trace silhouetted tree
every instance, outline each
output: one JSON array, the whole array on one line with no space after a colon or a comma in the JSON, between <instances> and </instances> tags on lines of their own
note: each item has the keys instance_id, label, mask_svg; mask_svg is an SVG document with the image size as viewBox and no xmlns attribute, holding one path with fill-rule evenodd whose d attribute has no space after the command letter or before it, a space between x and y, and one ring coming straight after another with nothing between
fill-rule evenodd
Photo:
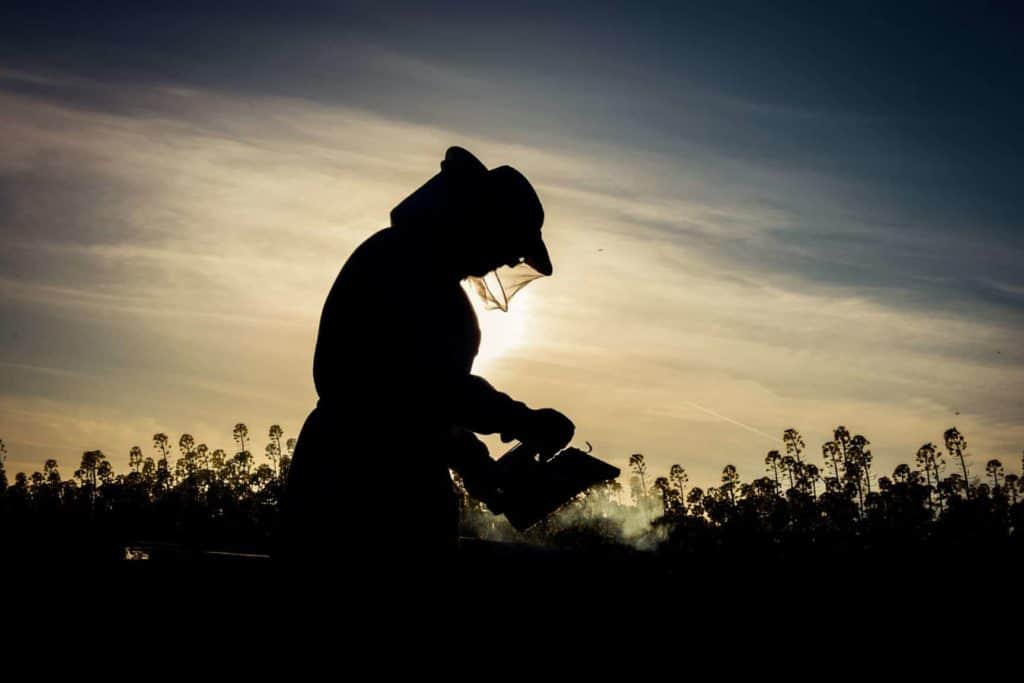
<instances>
[{"instance_id":1,"label":"silhouetted tree","mask_svg":"<svg viewBox=\"0 0 1024 683\"><path fill-rule=\"evenodd\" d=\"M845 426L839 425L834 431L834 441L837 447L840 460L840 462L845 464L848 453L848 449L851 439L851 435Z\"/></svg>"},{"instance_id":2,"label":"silhouetted tree","mask_svg":"<svg viewBox=\"0 0 1024 683\"><path fill-rule=\"evenodd\" d=\"M847 456L855 458L858 468L862 474L864 483L869 494L871 492L870 471L870 467L873 457L870 450L866 447L871 443L861 435L855 435L850 440Z\"/></svg>"},{"instance_id":3,"label":"silhouetted tree","mask_svg":"<svg viewBox=\"0 0 1024 683\"><path fill-rule=\"evenodd\" d=\"M832 465L834 476L835 487L837 490L841 479L839 470L842 463L842 458L840 448L838 443L834 441L827 441L822 446L822 453L826 466Z\"/></svg>"},{"instance_id":4,"label":"silhouetted tree","mask_svg":"<svg viewBox=\"0 0 1024 683\"><path fill-rule=\"evenodd\" d=\"M821 479L818 467L812 463L805 463L803 470L805 475L811 486L811 492L813 497L817 497L816 487L816 483Z\"/></svg>"},{"instance_id":5,"label":"silhouetted tree","mask_svg":"<svg viewBox=\"0 0 1024 683\"><path fill-rule=\"evenodd\" d=\"M268 442L265 447L265 456L270 461L272 469L276 469L276 465L278 461L279 457L276 444L273 442Z\"/></svg>"},{"instance_id":6,"label":"silhouetted tree","mask_svg":"<svg viewBox=\"0 0 1024 683\"><path fill-rule=\"evenodd\" d=\"M951 457L955 457L959 459L961 463L963 471L963 484L966 496L970 497L969 480L969 476L965 460L965 453L967 446L966 438L954 427L945 431L944 436L945 445Z\"/></svg>"},{"instance_id":7,"label":"silhouetted tree","mask_svg":"<svg viewBox=\"0 0 1024 683\"><path fill-rule=\"evenodd\" d=\"M141 471L143 460L143 454L142 449L138 446L134 446L130 449L129 456L129 465L132 472L141 473Z\"/></svg>"},{"instance_id":8,"label":"silhouetted tree","mask_svg":"<svg viewBox=\"0 0 1024 683\"><path fill-rule=\"evenodd\" d=\"M781 466L782 457L778 450L770 450L765 457L765 463L768 468L768 472L773 474L775 484L776 494L779 494L780 490L779 477L779 470Z\"/></svg>"},{"instance_id":9,"label":"silhouetted tree","mask_svg":"<svg viewBox=\"0 0 1024 683\"><path fill-rule=\"evenodd\" d=\"M930 510L933 504L931 493L934 487L937 487L941 479L939 472L939 463L940 457L934 444L929 442L923 445L919 448L915 457L916 464L924 471L927 485L929 489L928 502Z\"/></svg>"},{"instance_id":10,"label":"silhouetted tree","mask_svg":"<svg viewBox=\"0 0 1024 683\"><path fill-rule=\"evenodd\" d=\"M678 492L678 497L680 512L685 512L685 507L684 503L686 494L685 489L688 482L688 476L686 471L680 464L674 464L670 467L669 478L672 484Z\"/></svg>"},{"instance_id":11,"label":"silhouetted tree","mask_svg":"<svg viewBox=\"0 0 1024 683\"><path fill-rule=\"evenodd\" d=\"M239 450L232 458L230 464L231 479L232 483L235 487L247 486L253 458L246 446L246 442L248 438L248 427L243 423L238 423L234 426L233 433L233 437L235 441L239 446Z\"/></svg>"},{"instance_id":12,"label":"silhouetted tree","mask_svg":"<svg viewBox=\"0 0 1024 683\"><path fill-rule=\"evenodd\" d=\"M105 461L105 456L100 450L83 452L80 468L76 473L76 478L80 479L83 485L87 484L96 487L99 481L98 475L98 471L100 463Z\"/></svg>"},{"instance_id":13,"label":"silhouetted tree","mask_svg":"<svg viewBox=\"0 0 1024 683\"><path fill-rule=\"evenodd\" d=\"M61 481L61 477L58 468L58 462L54 459L47 459L44 465L44 474L47 484L55 488L59 488Z\"/></svg>"},{"instance_id":14,"label":"silhouetted tree","mask_svg":"<svg viewBox=\"0 0 1024 683\"><path fill-rule=\"evenodd\" d=\"M798 463L801 462L801 455L805 447L802 437L797 430L791 428L784 431L783 439L787 454L793 457Z\"/></svg>"},{"instance_id":15,"label":"silhouetted tree","mask_svg":"<svg viewBox=\"0 0 1024 683\"><path fill-rule=\"evenodd\" d=\"M113 481L114 473L112 465L98 450L100 460L97 465L96 472L97 479L104 485L108 485Z\"/></svg>"},{"instance_id":16,"label":"silhouetted tree","mask_svg":"<svg viewBox=\"0 0 1024 683\"><path fill-rule=\"evenodd\" d=\"M943 503L947 506L952 499L960 495L966 488L966 483L961 475L956 473L952 473L942 480L937 487L940 501L946 501Z\"/></svg>"},{"instance_id":17,"label":"silhouetted tree","mask_svg":"<svg viewBox=\"0 0 1024 683\"><path fill-rule=\"evenodd\" d=\"M237 423L233 430L233 438L239 445L239 451L246 451L246 440L248 437L248 427L243 423Z\"/></svg>"},{"instance_id":18,"label":"silhouetted tree","mask_svg":"<svg viewBox=\"0 0 1024 683\"><path fill-rule=\"evenodd\" d=\"M280 475L280 459L283 454L281 440L283 436L283 431L280 425L274 424L269 429L268 433L270 440L266 450L267 455L271 460L273 465Z\"/></svg>"},{"instance_id":19,"label":"silhouetted tree","mask_svg":"<svg viewBox=\"0 0 1024 683\"><path fill-rule=\"evenodd\" d=\"M721 478L722 484L722 488L728 497L731 504L735 507L736 495L735 490L739 481L739 476L736 467L730 464L723 469Z\"/></svg>"},{"instance_id":20,"label":"silhouetted tree","mask_svg":"<svg viewBox=\"0 0 1024 683\"><path fill-rule=\"evenodd\" d=\"M993 478L993 488L999 488L999 477L1004 475L1004 469L1002 463L996 459L992 459L987 462L986 467L986 473Z\"/></svg>"},{"instance_id":21,"label":"silhouetted tree","mask_svg":"<svg viewBox=\"0 0 1024 683\"><path fill-rule=\"evenodd\" d=\"M788 475L791 490L796 489L795 476L796 461L793 456L787 455L781 459L782 470Z\"/></svg>"},{"instance_id":22,"label":"silhouetted tree","mask_svg":"<svg viewBox=\"0 0 1024 683\"><path fill-rule=\"evenodd\" d=\"M705 514L703 506L704 491L701 487L691 487L689 492L686 496L685 501L694 515L701 516Z\"/></svg>"},{"instance_id":23,"label":"silhouetted tree","mask_svg":"<svg viewBox=\"0 0 1024 683\"><path fill-rule=\"evenodd\" d=\"M221 480L224 478L224 473L226 465L226 452L222 449L215 449L211 455L211 469L216 474L216 479Z\"/></svg>"},{"instance_id":24,"label":"silhouetted tree","mask_svg":"<svg viewBox=\"0 0 1024 683\"><path fill-rule=\"evenodd\" d=\"M179 449L181 456L179 463L181 465L182 479L194 477L198 470L197 456L195 449L195 438L190 434L185 433L180 436L179 441Z\"/></svg>"},{"instance_id":25,"label":"silhouetted tree","mask_svg":"<svg viewBox=\"0 0 1024 683\"><path fill-rule=\"evenodd\" d=\"M281 461L279 469L279 474L282 480L286 482L288 473L297 441L295 438L289 438L286 442L285 454L282 455Z\"/></svg>"},{"instance_id":26,"label":"silhouetted tree","mask_svg":"<svg viewBox=\"0 0 1024 683\"><path fill-rule=\"evenodd\" d=\"M250 480L250 484L251 488L257 491L262 491L268 487L273 481L275 474L273 468L265 464L260 464L252 474Z\"/></svg>"},{"instance_id":27,"label":"silhouetted tree","mask_svg":"<svg viewBox=\"0 0 1024 683\"><path fill-rule=\"evenodd\" d=\"M160 460L158 464L156 476L157 480L157 486L163 489L169 488L170 482L170 476L171 476L168 458L169 450L169 439L167 435L163 433L158 433L153 436L154 447L160 454Z\"/></svg>"},{"instance_id":28,"label":"silhouetted tree","mask_svg":"<svg viewBox=\"0 0 1024 683\"><path fill-rule=\"evenodd\" d=\"M200 470L209 470L210 466L209 459L209 447L204 443L200 443L195 449L197 461L197 465Z\"/></svg>"}]
</instances>

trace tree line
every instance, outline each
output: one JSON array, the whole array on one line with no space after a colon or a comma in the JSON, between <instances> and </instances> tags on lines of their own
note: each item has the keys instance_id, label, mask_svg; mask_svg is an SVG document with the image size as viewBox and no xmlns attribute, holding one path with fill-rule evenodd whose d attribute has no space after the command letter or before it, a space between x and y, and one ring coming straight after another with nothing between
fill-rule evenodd
<instances>
[{"instance_id":1,"label":"tree line","mask_svg":"<svg viewBox=\"0 0 1024 683\"><path fill-rule=\"evenodd\" d=\"M757 553L759 557L889 549L909 552L974 544L992 549L1020 549L1024 518L1024 493L1020 476L994 458L972 476L967 458L967 439L954 427L945 431L941 445L925 442L910 461L881 476L874 471L869 439L839 426L822 446L820 458L810 457L801 434L793 428L783 432L783 449L766 453L762 475L745 482L734 465L724 466L718 486L691 486L684 466L674 463L663 476L652 476L642 453L629 456L627 484L613 481L583 493L550 518L522 535L469 496L457 475L453 477L463 510L464 535L582 548L617 546L653 550L668 558L689 554ZM50 459L30 475L19 471L10 482L5 467L7 451L0 440L0 524L11 541L38 554L70 552L114 556L133 541L165 541L194 547L269 550L279 526L279 504L296 443L277 424L270 427L260 459L252 453L254 438L241 422L231 432L237 449L233 454L198 443L191 434L180 434L175 448L167 434L153 435L151 456L136 445L129 450L129 471L118 474L101 450L85 451L71 477L63 479L56 460Z\"/></svg>"},{"instance_id":2,"label":"tree line","mask_svg":"<svg viewBox=\"0 0 1024 683\"><path fill-rule=\"evenodd\" d=\"M1008 472L1000 460L989 459L982 472L971 473L965 436L954 426L944 432L941 446L931 442L920 445L912 460L881 476L874 471L870 440L839 425L821 448L821 459L809 457L803 437L794 429L784 430L783 449L767 451L762 475L745 482L734 464L724 466L718 486L690 486L687 471L681 464L672 464L665 475L653 477L643 454L633 453L628 460L628 495L618 481L591 489L530 533L536 540L589 546L625 543L677 559L679 555L744 555L790 559L810 555L857 553L905 554L948 553L969 548L998 554L1024 551L1024 488L1019 473ZM507 529L485 515L482 506L464 498L464 506L480 528L507 536Z\"/></svg>"},{"instance_id":3,"label":"tree line","mask_svg":"<svg viewBox=\"0 0 1024 683\"><path fill-rule=\"evenodd\" d=\"M253 439L245 423L236 423L231 434L238 449L233 454L198 443L191 434L181 434L175 449L168 434L158 433L152 436L153 455L147 456L139 445L129 449L129 471L117 474L107 456L100 450L85 451L71 477L63 479L56 459L46 459L42 469L29 475L19 471L10 482L5 469L7 450L0 440L0 524L8 530L10 541L34 552L116 555L126 543L144 540L179 543L197 547L237 547L267 549L279 524L278 508L296 442L294 438L286 439L280 425L271 425L260 461L253 453Z\"/></svg>"}]
</instances>

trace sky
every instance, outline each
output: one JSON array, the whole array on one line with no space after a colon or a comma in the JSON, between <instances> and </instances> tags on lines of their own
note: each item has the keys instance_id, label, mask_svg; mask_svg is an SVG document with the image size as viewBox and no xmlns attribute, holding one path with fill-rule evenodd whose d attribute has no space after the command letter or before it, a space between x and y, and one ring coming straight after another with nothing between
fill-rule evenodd
<instances>
[{"instance_id":1,"label":"sky","mask_svg":"<svg viewBox=\"0 0 1024 683\"><path fill-rule=\"evenodd\" d=\"M319 313L334 276L356 245L389 222L390 209L437 172L447 146L465 146L490 167L511 164L531 179L546 209L544 233L556 271L515 295L509 313L479 310L484 346L473 370L529 406L560 408L578 425L575 443L624 468L630 453L643 453L655 475L680 462L697 485L713 484L728 463L746 480L765 474L764 458L790 426L803 433L812 462L837 424L870 439L876 474L887 474L953 425L966 435L973 476L993 457L1019 472L1024 441L1024 246L1021 160L1024 154L1022 11L1012 3L724 3L98 3L3 3L0 18L0 437L8 447L8 472L37 470L52 456L69 476L85 450L101 449L123 471L133 444L149 452L157 431L232 450L231 427L245 421L260 453L271 423L294 437L316 399L310 369Z\"/></svg>"}]
</instances>

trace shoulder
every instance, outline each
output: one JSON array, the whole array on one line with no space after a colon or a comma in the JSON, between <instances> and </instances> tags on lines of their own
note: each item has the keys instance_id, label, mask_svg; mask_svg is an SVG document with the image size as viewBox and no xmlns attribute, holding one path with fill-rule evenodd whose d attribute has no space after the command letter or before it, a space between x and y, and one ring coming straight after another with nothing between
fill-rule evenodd
<instances>
[{"instance_id":1,"label":"shoulder","mask_svg":"<svg viewBox=\"0 0 1024 683\"><path fill-rule=\"evenodd\" d=\"M346 263L346 267L350 264L356 264L381 258L396 250L397 246L396 233L392 228L385 228L376 232L361 243L352 253Z\"/></svg>"},{"instance_id":2,"label":"shoulder","mask_svg":"<svg viewBox=\"0 0 1024 683\"><path fill-rule=\"evenodd\" d=\"M408 260L407 251L403 246L399 235L391 228L385 228L375 233L362 242L350 255L339 272L337 282L370 283L389 273L394 272L396 268L402 268Z\"/></svg>"}]
</instances>

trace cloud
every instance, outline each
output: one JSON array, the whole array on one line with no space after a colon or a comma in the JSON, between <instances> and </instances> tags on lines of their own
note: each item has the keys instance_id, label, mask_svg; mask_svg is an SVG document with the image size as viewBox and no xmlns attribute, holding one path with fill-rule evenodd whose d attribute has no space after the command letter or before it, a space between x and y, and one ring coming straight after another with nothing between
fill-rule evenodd
<instances>
[{"instance_id":1,"label":"cloud","mask_svg":"<svg viewBox=\"0 0 1024 683\"><path fill-rule=\"evenodd\" d=\"M956 421L979 453L1015 454L1022 439L1019 409L1024 377L1018 345L1021 277L1009 269L1016 257L1013 243L970 244L971 237L945 232L932 241L913 231L894 231L883 205L862 213L848 182L803 170L767 170L745 158L679 158L609 141L572 140L555 148L529 137L477 134L309 99L181 87L7 73L6 79L47 85L0 93L0 231L10 246L0 258L6 336L2 336L0 433L31 460L53 451L103 447L121 467L128 447L156 431L228 434L233 422L282 423L293 436L313 401L310 366L319 307L343 259L363 237L386 225L389 209L436 171L445 146L463 143L489 164L512 163L528 174L546 202L548 240L558 276L536 282L517 296L510 314L523 323L522 340L488 356L488 339L503 329L484 313L484 353L480 371L529 404L562 407L577 421L579 434L616 462L642 450L656 469L682 461L696 481L712 481L727 461L754 475L768 443L730 419L771 435L796 425L813 445L840 421L872 438L879 468L890 468ZM427 65L413 77L446 82L447 70ZM727 417L719 420L692 403Z\"/></svg>"}]
</instances>

